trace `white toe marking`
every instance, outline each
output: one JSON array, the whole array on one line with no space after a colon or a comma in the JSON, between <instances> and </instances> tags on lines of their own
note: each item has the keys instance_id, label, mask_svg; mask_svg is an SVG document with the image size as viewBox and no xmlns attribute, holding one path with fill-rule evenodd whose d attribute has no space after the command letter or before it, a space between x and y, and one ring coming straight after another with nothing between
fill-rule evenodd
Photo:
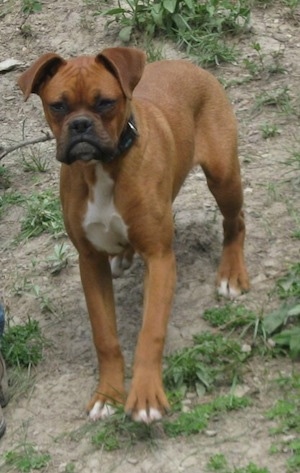
<instances>
[{"instance_id":1,"label":"white toe marking","mask_svg":"<svg viewBox=\"0 0 300 473\"><path fill-rule=\"evenodd\" d=\"M122 260L120 256L116 256L112 258L110 262L112 274L114 278L118 278L118 277L122 276L123 273Z\"/></svg>"},{"instance_id":2,"label":"white toe marking","mask_svg":"<svg viewBox=\"0 0 300 473\"><path fill-rule=\"evenodd\" d=\"M237 289L230 286L228 282L228 280L222 280L218 288L218 294L225 297L230 298L235 298L241 294L241 291Z\"/></svg>"},{"instance_id":3,"label":"white toe marking","mask_svg":"<svg viewBox=\"0 0 300 473\"><path fill-rule=\"evenodd\" d=\"M151 420L160 420L162 417L162 415L160 411L154 408L150 408L149 416Z\"/></svg>"},{"instance_id":4,"label":"white toe marking","mask_svg":"<svg viewBox=\"0 0 300 473\"><path fill-rule=\"evenodd\" d=\"M133 416L133 419L138 422L143 422L147 424L149 424L154 421L156 420L160 420L162 417L162 415L159 410L158 410L154 408L150 408L149 412L147 414L147 411L143 409Z\"/></svg>"},{"instance_id":5,"label":"white toe marking","mask_svg":"<svg viewBox=\"0 0 300 473\"><path fill-rule=\"evenodd\" d=\"M94 421L101 419L103 419L110 416L115 412L115 408L112 405L105 403L104 404L99 401L97 401L94 405L89 414L90 419Z\"/></svg>"}]
</instances>

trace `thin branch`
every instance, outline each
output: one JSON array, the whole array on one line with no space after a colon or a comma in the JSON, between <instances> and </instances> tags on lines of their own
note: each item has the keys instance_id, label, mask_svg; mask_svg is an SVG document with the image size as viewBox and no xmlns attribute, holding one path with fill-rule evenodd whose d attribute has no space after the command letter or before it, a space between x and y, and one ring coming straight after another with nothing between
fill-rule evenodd
<instances>
[{"instance_id":1,"label":"thin branch","mask_svg":"<svg viewBox=\"0 0 300 473\"><path fill-rule=\"evenodd\" d=\"M5 149L5 148L0 147L0 161L7 155L12 152L16 150L26 146L48 141L54 139L54 138L50 133L46 132L44 137L37 138L32 140L20 142L13 146Z\"/></svg>"}]
</instances>

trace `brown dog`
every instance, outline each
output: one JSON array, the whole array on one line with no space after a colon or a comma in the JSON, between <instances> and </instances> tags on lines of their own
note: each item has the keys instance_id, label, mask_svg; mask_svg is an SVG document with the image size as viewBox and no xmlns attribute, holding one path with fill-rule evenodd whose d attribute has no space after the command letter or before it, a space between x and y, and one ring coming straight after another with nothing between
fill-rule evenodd
<instances>
[{"instance_id":1,"label":"brown dog","mask_svg":"<svg viewBox=\"0 0 300 473\"><path fill-rule=\"evenodd\" d=\"M202 165L208 185L224 217L224 240L222 257L217 277L219 293L233 298L249 286L243 253L245 229L242 207L243 200L237 149L236 122L230 105L220 84L211 74L184 60L156 62L145 66L145 54L136 48L109 48L94 57L80 57L66 61L58 55L50 53L42 56L20 77L19 83L26 100L32 92L41 96L46 117L57 141L57 158L61 163L61 198L66 229L79 254L80 271L100 367L100 383L88 407L91 419L102 418L111 412L110 405L116 402L125 402L125 410L136 420L147 422L158 419L169 405L162 385L162 355L176 278L175 258L172 250L173 228L172 203L190 169L195 165ZM112 272L119 273L130 264L134 252L141 254L146 266L143 321L136 349L131 389L126 400L124 388L124 363L117 336L116 320L111 276Z\"/></svg>"}]
</instances>

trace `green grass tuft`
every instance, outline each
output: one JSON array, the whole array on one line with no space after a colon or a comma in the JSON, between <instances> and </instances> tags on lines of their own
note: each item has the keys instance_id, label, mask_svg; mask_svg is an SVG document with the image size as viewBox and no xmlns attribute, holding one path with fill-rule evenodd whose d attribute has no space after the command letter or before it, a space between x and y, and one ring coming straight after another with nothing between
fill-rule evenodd
<instances>
[{"instance_id":1,"label":"green grass tuft","mask_svg":"<svg viewBox=\"0 0 300 473\"><path fill-rule=\"evenodd\" d=\"M21 325L9 326L4 333L1 340L1 352L8 365L20 367L28 367L37 365L43 359L43 351L46 341L41 332L38 321L28 319L27 323Z\"/></svg>"}]
</instances>

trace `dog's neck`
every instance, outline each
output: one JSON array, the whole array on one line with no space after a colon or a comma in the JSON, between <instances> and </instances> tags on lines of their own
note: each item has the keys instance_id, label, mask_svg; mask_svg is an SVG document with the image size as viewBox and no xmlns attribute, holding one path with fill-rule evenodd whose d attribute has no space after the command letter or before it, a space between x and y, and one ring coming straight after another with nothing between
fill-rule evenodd
<instances>
[{"instance_id":1,"label":"dog's neck","mask_svg":"<svg viewBox=\"0 0 300 473\"><path fill-rule=\"evenodd\" d=\"M112 155L110 161L112 161L121 155L125 152L130 149L133 144L138 136L138 132L133 115L131 115L128 121L126 126L123 131L120 137L120 138L116 152Z\"/></svg>"}]
</instances>

